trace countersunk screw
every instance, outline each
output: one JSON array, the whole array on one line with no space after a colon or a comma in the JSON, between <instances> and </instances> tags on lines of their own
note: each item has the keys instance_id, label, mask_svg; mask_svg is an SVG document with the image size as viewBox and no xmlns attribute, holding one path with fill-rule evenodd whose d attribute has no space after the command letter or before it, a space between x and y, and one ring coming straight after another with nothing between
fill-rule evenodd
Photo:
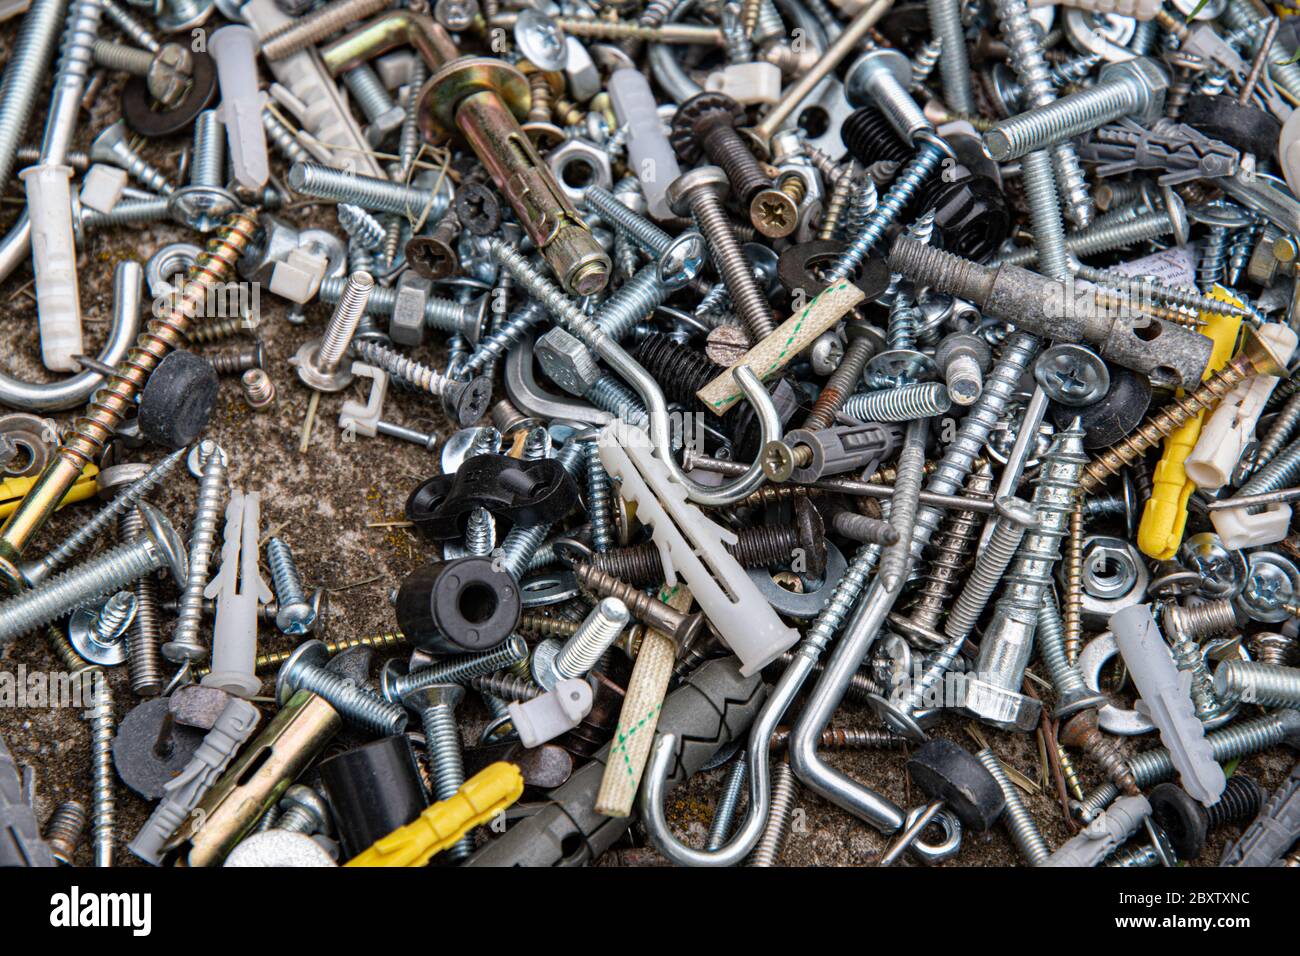
<instances>
[{"instance_id":1,"label":"countersunk screw","mask_svg":"<svg viewBox=\"0 0 1300 956\"><path fill-rule=\"evenodd\" d=\"M461 739L455 716L455 710L464 695L464 689L456 683L440 683L412 690L402 695L402 702L422 719L434 798L439 802L454 797L464 782L464 771ZM467 834L446 852L450 859L458 861L467 857L473 850L473 838Z\"/></svg>"},{"instance_id":2,"label":"countersunk screw","mask_svg":"<svg viewBox=\"0 0 1300 956\"><path fill-rule=\"evenodd\" d=\"M138 506L145 519L145 534L133 541L121 545L50 578L36 587L0 603L0 647L19 636L51 622L76 607L117 591L125 585L166 565L177 581L186 578L186 559L180 538L164 516L148 504L141 502Z\"/></svg>"},{"instance_id":3,"label":"countersunk screw","mask_svg":"<svg viewBox=\"0 0 1300 956\"><path fill-rule=\"evenodd\" d=\"M119 120L104 129L93 141L89 150L89 156L94 161L120 166L149 189L164 196L171 196L177 189L161 171L146 161L129 145L124 121Z\"/></svg>"},{"instance_id":4,"label":"countersunk screw","mask_svg":"<svg viewBox=\"0 0 1300 956\"><path fill-rule=\"evenodd\" d=\"M282 666L277 677L276 695L282 707L298 689L306 689L326 700L345 718L379 736L390 736L404 732L408 717L401 707L348 679L325 669L330 656L327 646L319 640L310 640L299 646Z\"/></svg>"},{"instance_id":5,"label":"countersunk screw","mask_svg":"<svg viewBox=\"0 0 1300 956\"><path fill-rule=\"evenodd\" d=\"M272 537L267 543L267 556L278 606L276 625L283 633L291 635L303 634L311 629L316 619L316 611L306 598L292 552L287 544L279 537Z\"/></svg>"}]
</instances>

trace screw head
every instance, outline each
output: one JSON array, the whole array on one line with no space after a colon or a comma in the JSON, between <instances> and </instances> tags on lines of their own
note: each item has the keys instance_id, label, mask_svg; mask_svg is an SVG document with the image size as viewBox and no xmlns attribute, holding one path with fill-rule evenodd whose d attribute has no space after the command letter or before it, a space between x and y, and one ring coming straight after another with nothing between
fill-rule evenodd
<instances>
[{"instance_id":1,"label":"screw head","mask_svg":"<svg viewBox=\"0 0 1300 956\"><path fill-rule=\"evenodd\" d=\"M134 593L121 592L130 603L131 607L128 615L123 621L116 634L110 636L110 641L103 641L96 632L95 625L101 612L108 602L77 608L70 617L67 632L69 642L77 653L92 665L105 666L114 666L124 663L128 656L126 631L135 616L136 608Z\"/></svg>"},{"instance_id":2,"label":"screw head","mask_svg":"<svg viewBox=\"0 0 1300 956\"><path fill-rule=\"evenodd\" d=\"M1064 405L1079 407L1090 405L1104 397L1110 386L1110 374L1105 362L1088 348L1074 344L1060 344L1047 349L1037 360L1034 367L1034 377L1050 399Z\"/></svg>"},{"instance_id":3,"label":"screw head","mask_svg":"<svg viewBox=\"0 0 1300 956\"><path fill-rule=\"evenodd\" d=\"M556 660L563 645L558 639L548 638L540 643L534 648L529 662L530 672L534 682L547 691L551 691L561 678L556 667Z\"/></svg>"},{"instance_id":4,"label":"screw head","mask_svg":"<svg viewBox=\"0 0 1300 956\"><path fill-rule=\"evenodd\" d=\"M284 706L297 690L299 684L298 675L303 666L324 667L329 661L329 652L327 646L320 640L310 640L298 646L283 664L277 675L275 687L275 697L280 705Z\"/></svg>"},{"instance_id":5,"label":"screw head","mask_svg":"<svg viewBox=\"0 0 1300 956\"><path fill-rule=\"evenodd\" d=\"M689 215L691 200L697 191L713 193L720 202L728 196L730 185L725 173L719 166L699 166L684 173L668 185L666 196L670 207L675 214L681 216Z\"/></svg>"},{"instance_id":6,"label":"screw head","mask_svg":"<svg viewBox=\"0 0 1300 956\"><path fill-rule=\"evenodd\" d=\"M276 626L283 633L289 635L298 635L308 632L316 620L316 611L306 600L293 603L281 605L277 611L276 620Z\"/></svg>"},{"instance_id":7,"label":"screw head","mask_svg":"<svg viewBox=\"0 0 1300 956\"><path fill-rule=\"evenodd\" d=\"M172 42L163 45L154 56L146 77L146 84L151 95L164 107L171 108L180 103L191 86L194 66L194 59L190 51L182 45Z\"/></svg>"},{"instance_id":8,"label":"screw head","mask_svg":"<svg viewBox=\"0 0 1300 956\"><path fill-rule=\"evenodd\" d=\"M417 714L435 706L443 706L454 711L464 697L464 688L457 684L448 682L435 684L428 687L409 691L402 695L401 703Z\"/></svg>"},{"instance_id":9,"label":"screw head","mask_svg":"<svg viewBox=\"0 0 1300 956\"><path fill-rule=\"evenodd\" d=\"M883 77L889 76L905 90L910 86L912 77L910 62L904 55L894 50L880 49L862 55L849 68L844 85L845 95L851 106L858 108L874 104L876 98L873 91Z\"/></svg>"},{"instance_id":10,"label":"screw head","mask_svg":"<svg viewBox=\"0 0 1300 956\"><path fill-rule=\"evenodd\" d=\"M458 425L465 427L478 420L486 412L492 397L492 380L480 375L467 383L450 383L443 393L442 404L446 413L457 421Z\"/></svg>"},{"instance_id":11,"label":"screw head","mask_svg":"<svg viewBox=\"0 0 1300 956\"><path fill-rule=\"evenodd\" d=\"M137 506L145 522L145 532L162 555L174 581L183 585L188 577L187 551L181 537L163 514L147 502L141 501Z\"/></svg>"},{"instance_id":12,"label":"screw head","mask_svg":"<svg viewBox=\"0 0 1300 956\"><path fill-rule=\"evenodd\" d=\"M332 829L329 806L321 796L312 788L301 784L294 784L288 788L279 803L280 809L285 810L300 808L310 814L316 821L317 828L322 832L328 833Z\"/></svg>"},{"instance_id":13,"label":"screw head","mask_svg":"<svg viewBox=\"0 0 1300 956\"><path fill-rule=\"evenodd\" d=\"M127 144L125 123L121 119L107 126L93 141L89 149L89 156L93 161L102 162L113 162L119 158L119 149Z\"/></svg>"},{"instance_id":14,"label":"screw head","mask_svg":"<svg viewBox=\"0 0 1300 956\"><path fill-rule=\"evenodd\" d=\"M240 208L239 200L230 192L218 186L190 185L174 191L168 203L171 215L187 226L201 232L209 232L219 227L223 219Z\"/></svg>"},{"instance_id":15,"label":"screw head","mask_svg":"<svg viewBox=\"0 0 1300 956\"><path fill-rule=\"evenodd\" d=\"M795 464L793 450L784 441L771 441L763 448L763 470L768 479L775 482L784 482L789 480L792 475Z\"/></svg>"},{"instance_id":16,"label":"screw head","mask_svg":"<svg viewBox=\"0 0 1300 956\"><path fill-rule=\"evenodd\" d=\"M294 365L301 381L309 387L317 391L329 393L341 391L353 382L354 378L350 359L345 359L333 373L327 375L319 367L319 352L322 345L322 339L313 339L304 343L290 360L290 364Z\"/></svg>"},{"instance_id":17,"label":"screw head","mask_svg":"<svg viewBox=\"0 0 1300 956\"><path fill-rule=\"evenodd\" d=\"M563 70L568 62L567 39L563 31L554 20L534 9L526 9L518 14L514 29L514 39L524 57L539 69L546 72Z\"/></svg>"},{"instance_id":18,"label":"screw head","mask_svg":"<svg viewBox=\"0 0 1300 956\"><path fill-rule=\"evenodd\" d=\"M750 205L749 212L751 221L761 234L770 238L783 238L793 233L798 223L798 206L792 197L777 189L764 189L755 195Z\"/></svg>"},{"instance_id":19,"label":"screw head","mask_svg":"<svg viewBox=\"0 0 1300 956\"><path fill-rule=\"evenodd\" d=\"M705 263L707 251L703 237L696 231L690 230L677 237L658 259L658 275L660 283L671 290L679 289L695 279L702 271Z\"/></svg>"}]
</instances>

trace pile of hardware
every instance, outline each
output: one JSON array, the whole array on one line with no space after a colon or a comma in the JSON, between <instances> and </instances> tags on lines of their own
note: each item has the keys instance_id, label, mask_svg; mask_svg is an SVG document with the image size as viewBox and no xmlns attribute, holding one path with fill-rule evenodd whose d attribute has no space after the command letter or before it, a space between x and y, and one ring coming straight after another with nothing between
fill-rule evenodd
<instances>
[{"instance_id":1,"label":"pile of hardware","mask_svg":"<svg viewBox=\"0 0 1300 956\"><path fill-rule=\"evenodd\" d=\"M31 0L21 11L0 86L0 179L26 192L26 207L0 242L0 277L30 262L42 364L69 377L37 384L0 373L0 456L8 477L0 542L2 676L52 650L90 734L89 798L51 806L34 780L41 761L0 741L0 865L380 866L572 864L647 845L640 859L703 866L780 863L802 790L882 834L873 863L962 861L962 834L999 830L1029 866L1300 865L1300 732L1300 545L1289 504L1300 496L1300 389L1293 295L1300 248L1300 30L1253 0L926 0L562 0L523 7L495 0ZM235 487L212 413L232 373L251 415L286 415L285 390L310 394L307 424L335 413L345 440L415 442L429 452L401 522L424 562L391 586L391 613L367 635L331 632L327 590L304 585L288 541L264 530L263 494ZM86 350L78 263L104 234L148 228L183 238L116 264L111 327L97 357ZM707 839L667 811L672 788L716 770ZM261 335L330 316L284 369L268 363ZM192 474L194 509L168 519L149 492ZM428 434L384 418L394 397L449 424ZM889 772L859 780L827 755L870 748ZM124 788L152 803L143 824L121 833L114 806ZM80 515L61 542L40 532L61 507ZM92 130L87 107L108 98L118 120ZM150 157L184 145L175 169ZM39 90L54 79L40 133Z\"/></svg>"}]
</instances>

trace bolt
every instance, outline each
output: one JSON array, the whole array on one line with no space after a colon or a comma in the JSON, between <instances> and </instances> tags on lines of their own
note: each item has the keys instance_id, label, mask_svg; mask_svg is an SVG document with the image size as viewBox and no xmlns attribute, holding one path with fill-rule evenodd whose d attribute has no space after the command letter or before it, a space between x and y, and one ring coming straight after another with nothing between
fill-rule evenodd
<instances>
[{"instance_id":1,"label":"bolt","mask_svg":"<svg viewBox=\"0 0 1300 956\"><path fill-rule=\"evenodd\" d=\"M985 151L998 162L1006 162L1087 132L1121 117L1133 116L1140 122L1151 123L1162 114L1169 77L1163 66L1151 59L1140 57L1131 60L1110 64L1101 71L1098 82L1089 89L1070 94L1053 102L999 122L983 136Z\"/></svg>"},{"instance_id":2,"label":"bolt","mask_svg":"<svg viewBox=\"0 0 1300 956\"><path fill-rule=\"evenodd\" d=\"M405 110L395 104L374 69L368 63L363 63L343 73L344 83L353 96L369 123L366 133L367 142L376 149L394 132L400 128L405 118Z\"/></svg>"},{"instance_id":3,"label":"bolt","mask_svg":"<svg viewBox=\"0 0 1300 956\"><path fill-rule=\"evenodd\" d=\"M314 390L324 392L337 392L348 386L353 380L350 362L346 367L342 364L365 309L366 302L374 287L374 278L369 273L357 271L351 274L321 339L305 342L291 361L296 367L300 380Z\"/></svg>"},{"instance_id":4,"label":"bolt","mask_svg":"<svg viewBox=\"0 0 1300 956\"><path fill-rule=\"evenodd\" d=\"M276 696L282 707L300 688L318 695L336 709L341 715L361 728L380 736L390 736L402 733L407 723L407 716L402 708L372 691L326 669L330 654L324 643L318 640L310 640L298 646L281 667L276 680Z\"/></svg>"},{"instance_id":5,"label":"bolt","mask_svg":"<svg viewBox=\"0 0 1300 956\"><path fill-rule=\"evenodd\" d=\"M1243 702L1265 707L1300 707L1300 669L1273 664L1229 659L1221 662L1215 670L1213 680L1214 695L1220 700L1226 702Z\"/></svg>"},{"instance_id":6,"label":"bolt","mask_svg":"<svg viewBox=\"0 0 1300 956\"><path fill-rule=\"evenodd\" d=\"M554 639L545 640L535 648L530 663L530 671L535 682L549 692L563 679L585 677L623 632L630 619L627 606L619 599L606 597L587 616L580 627L562 644Z\"/></svg>"},{"instance_id":7,"label":"bolt","mask_svg":"<svg viewBox=\"0 0 1300 956\"><path fill-rule=\"evenodd\" d=\"M988 367L991 356L989 348L982 338L967 333L953 333L941 340L935 351L935 361L943 375L949 397L956 404L966 406L973 404L978 398L983 385L983 372Z\"/></svg>"},{"instance_id":8,"label":"bolt","mask_svg":"<svg viewBox=\"0 0 1300 956\"><path fill-rule=\"evenodd\" d=\"M116 592L123 586L155 570L167 566L176 580L186 577L186 562L179 537L165 517L154 508L142 502L138 505L144 517L146 533L138 539L121 545L52 577L33 588L0 603L0 647L19 636L51 622L76 607Z\"/></svg>"},{"instance_id":9,"label":"bolt","mask_svg":"<svg viewBox=\"0 0 1300 956\"><path fill-rule=\"evenodd\" d=\"M1006 804L1002 819L1016 848L1031 866L1041 865L1051 854L1050 848L1029 811L1025 807L1018 788L1012 783L997 756L990 750L986 748L977 752L976 757L997 783L1003 794Z\"/></svg>"}]
</instances>

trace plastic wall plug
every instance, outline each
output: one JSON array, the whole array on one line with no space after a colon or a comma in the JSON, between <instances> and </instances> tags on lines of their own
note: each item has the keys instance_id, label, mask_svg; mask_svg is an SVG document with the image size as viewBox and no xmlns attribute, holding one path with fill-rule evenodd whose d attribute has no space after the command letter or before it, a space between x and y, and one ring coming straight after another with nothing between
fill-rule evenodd
<instances>
[{"instance_id":1,"label":"plastic wall plug","mask_svg":"<svg viewBox=\"0 0 1300 956\"><path fill-rule=\"evenodd\" d=\"M258 604L269 602L274 596L259 571L259 548L260 494L232 492L226 511L221 567L205 589L204 596L216 601L211 672L202 679L202 686L216 687L239 697L252 697L260 691L263 682L255 674Z\"/></svg>"},{"instance_id":2,"label":"plastic wall plug","mask_svg":"<svg viewBox=\"0 0 1300 956\"><path fill-rule=\"evenodd\" d=\"M80 370L80 366L73 357L84 353L75 242L72 220L71 166L41 163L23 170L19 175L26 187L38 315L38 322L43 365L54 371L71 372Z\"/></svg>"},{"instance_id":3,"label":"plastic wall plug","mask_svg":"<svg viewBox=\"0 0 1300 956\"><path fill-rule=\"evenodd\" d=\"M220 28L212 34L208 44L209 53L216 62L222 100L220 109L236 181L247 189L259 190L269 181L269 163L265 131L262 122L264 98L258 88L257 35L251 28L241 25L231 25Z\"/></svg>"}]
</instances>

